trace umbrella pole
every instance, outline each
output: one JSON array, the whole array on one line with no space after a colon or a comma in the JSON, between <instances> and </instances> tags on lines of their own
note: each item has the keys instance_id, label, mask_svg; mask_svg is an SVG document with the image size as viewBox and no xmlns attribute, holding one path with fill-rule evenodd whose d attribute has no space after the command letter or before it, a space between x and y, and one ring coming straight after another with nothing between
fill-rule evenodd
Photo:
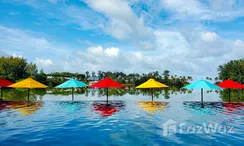
<instances>
[{"instance_id":1,"label":"umbrella pole","mask_svg":"<svg viewBox=\"0 0 244 146\"><path fill-rule=\"evenodd\" d=\"M29 101L30 89L29 87L28 90L28 101Z\"/></svg>"},{"instance_id":2,"label":"umbrella pole","mask_svg":"<svg viewBox=\"0 0 244 146\"><path fill-rule=\"evenodd\" d=\"M72 88L72 102L74 99L74 88Z\"/></svg>"},{"instance_id":3,"label":"umbrella pole","mask_svg":"<svg viewBox=\"0 0 244 146\"><path fill-rule=\"evenodd\" d=\"M231 91L229 87L229 103L231 101L230 97L231 95Z\"/></svg>"},{"instance_id":4,"label":"umbrella pole","mask_svg":"<svg viewBox=\"0 0 244 146\"><path fill-rule=\"evenodd\" d=\"M152 97L152 102L153 100L153 89L151 89Z\"/></svg>"},{"instance_id":5,"label":"umbrella pole","mask_svg":"<svg viewBox=\"0 0 244 146\"><path fill-rule=\"evenodd\" d=\"M0 100L2 100L2 87L0 88L1 92L1 95Z\"/></svg>"},{"instance_id":6,"label":"umbrella pole","mask_svg":"<svg viewBox=\"0 0 244 146\"><path fill-rule=\"evenodd\" d=\"M203 89L201 87L201 107L203 108L204 107L203 102Z\"/></svg>"},{"instance_id":7,"label":"umbrella pole","mask_svg":"<svg viewBox=\"0 0 244 146\"><path fill-rule=\"evenodd\" d=\"M106 93L107 91L107 101L106 102L108 106L108 87Z\"/></svg>"}]
</instances>

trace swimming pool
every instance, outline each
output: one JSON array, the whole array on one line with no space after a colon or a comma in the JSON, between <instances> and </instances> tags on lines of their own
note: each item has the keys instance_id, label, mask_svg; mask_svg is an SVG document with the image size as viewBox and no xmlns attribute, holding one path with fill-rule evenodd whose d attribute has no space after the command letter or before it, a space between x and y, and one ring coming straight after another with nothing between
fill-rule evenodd
<instances>
[{"instance_id":1,"label":"swimming pool","mask_svg":"<svg viewBox=\"0 0 244 146\"><path fill-rule=\"evenodd\" d=\"M103 97L98 98L96 94L92 96L88 99L81 95L77 96L75 101L69 101L70 96L57 96L45 95L41 101L28 103L22 101L4 102L1 103L0 117L0 145L180 145L243 145L244 135L244 103L235 103L231 104L219 102L217 95L206 95L206 99L205 108L200 108L200 103L195 100L198 96L194 95L183 94L173 95L167 100L160 98L156 99L156 102L149 102L150 97L141 95L125 95L121 97L110 97L110 103L108 107L103 100L102 102ZM185 101L188 96L190 99Z\"/></svg>"}]
</instances>

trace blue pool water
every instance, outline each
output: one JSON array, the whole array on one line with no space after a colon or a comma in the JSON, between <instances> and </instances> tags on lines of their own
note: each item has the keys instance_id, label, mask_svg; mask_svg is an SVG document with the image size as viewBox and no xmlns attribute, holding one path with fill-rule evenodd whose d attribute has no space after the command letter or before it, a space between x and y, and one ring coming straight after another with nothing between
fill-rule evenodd
<instances>
[{"instance_id":1,"label":"blue pool water","mask_svg":"<svg viewBox=\"0 0 244 146\"><path fill-rule=\"evenodd\" d=\"M70 101L70 96L57 96L45 95L41 101L28 103L24 102L2 102L0 108L0 146L11 145L90 145L188 145L244 145L244 103L236 103L230 104L221 102L216 95L206 95L206 102L204 108L200 108L200 103L196 101L200 97L195 94L190 95L182 94L174 95L168 100L161 98L156 99L156 102L149 102L150 97L141 95L126 95L123 97L110 97L111 100L108 106L102 101L103 97L98 98L95 94L88 99L82 95L76 96L76 101Z\"/></svg>"}]
</instances>

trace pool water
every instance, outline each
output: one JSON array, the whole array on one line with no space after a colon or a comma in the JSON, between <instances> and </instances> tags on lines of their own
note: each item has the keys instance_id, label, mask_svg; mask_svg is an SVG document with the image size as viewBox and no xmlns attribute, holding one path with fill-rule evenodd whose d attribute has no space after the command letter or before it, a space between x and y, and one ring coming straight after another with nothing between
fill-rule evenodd
<instances>
[{"instance_id":1,"label":"pool water","mask_svg":"<svg viewBox=\"0 0 244 146\"><path fill-rule=\"evenodd\" d=\"M0 146L11 145L90 145L134 145L138 146L143 145L233 145L244 145L244 103L221 103L217 97L212 101L205 102L203 109L197 100L183 101L187 95L179 95L168 100L159 98L154 102L150 102L150 97L141 95L128 95L120 97L110 97L109 106L101 98L95 98L96 94L89 100L80 96L76 97L76 101L70 101L70 96L55 96L45 95L41 101L30 102L16 101L6 101L0 102ZM188 98L195 99L193 97Z\"/></svg>"}]
</instances>

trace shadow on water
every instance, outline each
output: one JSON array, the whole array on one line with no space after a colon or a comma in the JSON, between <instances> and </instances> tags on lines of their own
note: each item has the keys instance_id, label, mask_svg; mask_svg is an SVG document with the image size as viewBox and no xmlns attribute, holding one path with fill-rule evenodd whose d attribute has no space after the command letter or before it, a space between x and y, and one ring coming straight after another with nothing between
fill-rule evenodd
<instances>
[{"instance_id":1,"label":"shadow on water","mask_svg":"<svg viewBox=\"0 0 244 146\"><path fill-rule=\"evenodd\" d=\"M141 101L136 103L138 104L137 105L142 109L147 112L151 114L154 114L158 111L163 111L168 104L167 102L163 102L147 101Z\"/></svg>"},{"instance_id":2,"label":"shadow on water","mask_svg":"<svg viewBox=\"0 0 244 146\"><path fill-rule=\"evenodd\" d=\"M124 101L109 101L109 102L107 105L106 101L93 101L91 104L92 110L100 113L100 116L104 117L113 115L113 114L122 110L125 109L125 105Z\"/></svg>"}]
</instances>

